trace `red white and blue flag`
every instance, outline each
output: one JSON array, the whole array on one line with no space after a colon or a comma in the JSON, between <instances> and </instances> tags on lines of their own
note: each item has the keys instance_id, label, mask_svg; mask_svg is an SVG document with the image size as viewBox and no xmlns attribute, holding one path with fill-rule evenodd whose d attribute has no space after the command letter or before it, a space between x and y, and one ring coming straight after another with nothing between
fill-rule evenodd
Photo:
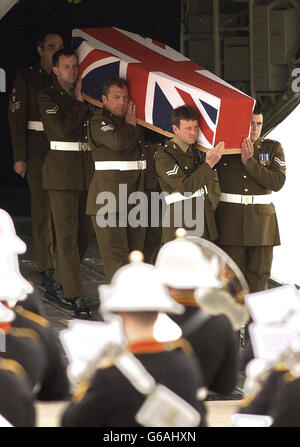
<instances>
[{"instance_id":1,"label":"red white and blue flag","mask_svg":"<svg viewBox=\"0 0 300 447\"><path fill-rule=\"evenodd\" d=\"M204 148L211 148L219 141L225 141L226 148L240 148L242 140L249 135L250 125L253 108L255 103L254 99L245 94L168 46L154 40L126 31L116 28L73 29L73 44L79 57L80 71L83 82L83 92L94 101L101 101L102 91L102 85L105 79L114 76L119 76L129 81L131 97L136 106L136 112L140 123L166 135L172 135L171 116L172 109L187 103L198 111L200 131L197 143Z\"/></svg>"}]
</instances>

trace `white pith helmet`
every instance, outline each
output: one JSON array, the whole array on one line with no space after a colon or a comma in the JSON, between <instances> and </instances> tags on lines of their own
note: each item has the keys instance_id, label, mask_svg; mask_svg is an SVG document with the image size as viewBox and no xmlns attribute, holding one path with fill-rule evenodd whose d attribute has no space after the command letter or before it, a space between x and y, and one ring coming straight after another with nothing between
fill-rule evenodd
<instances>
[{"instance_id":1,"label":"white pith helmet","mask_svg":"<svg viewBox=\"0 0 300 447\"><path fill-rule=\"evenodd\" d=\"M15 230L14 224L9 214L4 210L0 208L0 240L1 250L4 251L15 252L13 253L21 254L25 253L27 248L25 242L18 237Z\"/></svg>"},{"instance_id":2,"label":"white pith helmet","mask_svg":"<svg viewBox=\"0 0 300 447\"><path fill-rule=\"evenodd\" d=\"M162 282L166 285L178 289L192 289L198 287L204 287L211 288L220 286L220 282L218 278L219 268L218 260L215 256L209 260L202 252L200 247L193 242L185 238L186 234L185 230L181 228L176 231L176 239L164 244L159 251L155 265L157 269Z\"/></svg>"},{"instance_id":3,"label":"white pith helmet","mask_svg":"<svg viewBox=\"0 0 300 447\"><path fill-rule=\"evenodd\" d=\"M28 294L33 292L33 288L29 282L21 275L19 268L18 255L26 252L26 245L16 234L16 233L13 221L8 213L4 210L0 208L0 245L1 249L0 254L0 301L6 301L13 305L18 301L25 300Z\"/></svg>"},{"instance_id":4,"label":"white pith helmet","mask_svg":"<svg viewBox=\"0 0 300 447\"><path fill-rule=\"evenodd\" d=\"M184 312L184 306L178 303L169 296L167 291L161 282L159 276L155 267L149 264L143 263L143 253L135 251L130 254L130 263L120 268L114 275L110 285L102 285L98 287L101 303L100 310L103 315L110 312L127 311L154 311L180 314Z\"/></svg>"}]
</instances>

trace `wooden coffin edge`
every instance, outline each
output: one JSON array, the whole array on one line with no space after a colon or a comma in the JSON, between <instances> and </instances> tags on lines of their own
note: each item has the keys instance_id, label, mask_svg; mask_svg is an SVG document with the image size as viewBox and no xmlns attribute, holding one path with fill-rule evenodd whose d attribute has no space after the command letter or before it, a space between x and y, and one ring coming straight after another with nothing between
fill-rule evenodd
<instances>
[{"instance_id":1,"label":"wooden coffin edge","mask_svg":"<svg viewBox=\"0 0 300 447\"><path fill-rule=\"evenodd\" d=\"M159 133L168 137L173 137L174 135L173 133L166 131L163 130L151 124L139 119L137 119L138 124L149 129ZM103 106L102 102L93 98L86 94L82 93L82 97L88 102L98 107L102 107ZM224 152L224 155L240 154L242 149L238 148L226 148ZM195 147L200 150L204 152L208 152L210 149L204 147L196 143Z\"/></svg>"}]
</instances>

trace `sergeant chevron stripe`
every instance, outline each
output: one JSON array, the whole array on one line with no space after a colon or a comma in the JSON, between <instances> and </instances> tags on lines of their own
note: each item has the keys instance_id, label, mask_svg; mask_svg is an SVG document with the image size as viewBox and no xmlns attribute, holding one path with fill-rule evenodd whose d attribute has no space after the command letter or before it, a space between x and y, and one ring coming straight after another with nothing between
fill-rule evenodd
<instances>
[{"instance_id":1,"label":"sergeant chevron stripe","mask_svg":"<svg viewBox=\"0 0 300 447\"><path fill-rule=\"evenodd\" d=\"M275 157L274 156L274 161L276 161L279 165L283 167L284 166L286 166L286 162L285 161L281 161L279 158Z\"/></svg>"},{"instance_id":2,"label":"sergeant chevron stripe","mask_svg":"<svg viewBox=\"0 0 300 447\"><path fill-rule=\"evenodd\" d=\"M9 106L12 113L19 109L20 107L21 102L19 101L11 103L10 102L10 106Z\"/></svg>"},{"instance_id":3,"label":"sergeant chevron stripe","mask_svg":"<svg viewBox=\"0 0 300 447\"><path fill-rule=\"evenodd\" d=\"M46 109L45 112L47 114L56 114L59 108L59 106L57 105L52 109Z\"/></svg>"},{"instance_id":4,"label":"sergeant chevron stripe","mask_svg":"<svg viewBox=\"0 0 300 447\"><path fill-rule=\"evenodd\" d=\"M166 171L166 173L168 176L172 175L176 175L178 171L178 166L179 165L175 164L173 169L168 171Z\"/></svg>"}]
</instances>

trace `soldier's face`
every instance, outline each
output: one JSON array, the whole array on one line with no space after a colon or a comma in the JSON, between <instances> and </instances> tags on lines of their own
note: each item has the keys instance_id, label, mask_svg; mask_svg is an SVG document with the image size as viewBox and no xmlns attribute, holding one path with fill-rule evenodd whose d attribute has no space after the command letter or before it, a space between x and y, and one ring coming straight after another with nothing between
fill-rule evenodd
<instances>
[{"instance_id":1,"label":"soldier's face","mask_svg":"<svg viewBox=\"0 0 300 447\"><path fill-rule=\"evenodd\" d=\"M59 58L57 67L53 67L53 70L57 77L59 84L63 86L73 86L78 78L78 59L75 55L67 56L61 55Z\"/></svg>"},{"instance_id":2,"label":"soldier's face","mask_svg":"<svg viewBox=\"0 0 300 447\"><path fill-rule=\"evenodd\" d=\"M181 118L179 128L175 125L171 126L173 127L174 134L184 143L189 144L187 145L193 144L196 142L199 130L198 120L182 120Z\"/></svg>"},{"instance_id":3,"label":"soldier's face","mask_svg":"<svg viewBox=\"0 0 300 447\"><path fill-rule=\"evenodd\" d=\"M130 100L128 88L125 85L122 89L116 85L113 85L109 88L107 96L102 95L102 99L103 103L108 110L116 117L123 118L127 112L129 100Z\"/></svg>"},{"instance_id":4,"label":"soldier's face","mask_svg":"<svg viewBox=\"0 0 300 447\"><path fill-rule=\"evenodd\" d=\"M253 144L260 136L262 129L263 122L263 118L262 114L257 114L259 115L253 114L251 124L250 135L250 139Z\"/></svg>"},{"instance_id":5,"label":"soldier's face","mask_svg":"<svg viewBox=\"0 0 300 447\"><path fill-rule=\"evenodd\" d=\"M61 37L61 36L54 34L48 34L45 39L43 46L38 46L37 50L41 58L41 61L42 65L50 69L52 68L52 57L55 52L62 48L63 48L63 41Z\"/></svg>"}]
</instances>

